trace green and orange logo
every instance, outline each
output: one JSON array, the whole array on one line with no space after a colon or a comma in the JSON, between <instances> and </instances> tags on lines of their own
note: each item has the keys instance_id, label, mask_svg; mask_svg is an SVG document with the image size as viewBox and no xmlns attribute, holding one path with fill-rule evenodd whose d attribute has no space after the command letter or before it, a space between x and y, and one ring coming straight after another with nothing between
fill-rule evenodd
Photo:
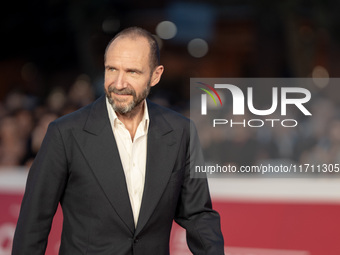
<instances>
[{"instance_id":1,"label":"green and orange logo","mask_svg":"<svg viewBox=\"0 0 340 255\"><path fill-rule=\"evenodd\" d=\"M219 101L219 102L222 107L222 101L219 95L215 89L211 86L205 83L201 82L197 82L197 83L202 85L206 88L198 87L198 88L205 92L208 93L206 94L202 94L201 97L201 113L202 115L206 115L207 113L207 95L208 94L211 97L214 102L214 103L217 107L217 102L214 96L209 90L210 89L216 96Z\"/></svg>"}]
</instances>

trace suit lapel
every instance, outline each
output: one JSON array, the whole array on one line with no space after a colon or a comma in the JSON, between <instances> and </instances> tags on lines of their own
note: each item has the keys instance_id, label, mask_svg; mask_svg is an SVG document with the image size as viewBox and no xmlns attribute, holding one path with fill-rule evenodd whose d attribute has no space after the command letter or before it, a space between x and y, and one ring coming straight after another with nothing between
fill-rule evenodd
<instances>
[{"instance_id":1,"label":"suit lapel","mask_svg":"<svg viewBox=\"0 0 340 255\"><path fill-rule=\"evenodd\" d=\"M132 212L126 184L125 177L118 150L114 137L108 116L105 97L103 96L94 103L91 110L87 121L82 132L73 132L74 135L87 161L104 192L114 209L122 220L133 234L135 228L134 225Z\"/></svg>"},{"instance_id":2,"label":"suit lapel","mask_svg":"<svg viewBox=\"0 0 340 255\"><path fill-rule=\"evenodd\" d=\"M135 235L138 235L149 219L154 211L161 197L170 177L173 167L177 150L174 147L176 143L175 132L164 118L162 114L155 105L148 101L148 107L150 122L148 134L147 153L147 159L145 183L141 207L139 216Z\"/></svg>"},{"instance_id":3,"label":"suit lapel","mask_svg":"<svg viewBox=\"0 0 340 255\"><path fill-rule=\"evenodd\" d=\"M170 176L172 172L177 150L174 148L176 144L176 133L165 119L162 114L153 103L148 101L148 107L150 122L148 134L146 172L144 189L141 208L137 226L135 231L131 206L126 183L124 171L120 159L119 153L108 116L105 95L93 104L87 121L82 131L74 131L73 134L77 141L90 167L108 199L116 212L132 233L138 234L143 228L154 211L167 185Z\"/></svg>"}]
</instances>

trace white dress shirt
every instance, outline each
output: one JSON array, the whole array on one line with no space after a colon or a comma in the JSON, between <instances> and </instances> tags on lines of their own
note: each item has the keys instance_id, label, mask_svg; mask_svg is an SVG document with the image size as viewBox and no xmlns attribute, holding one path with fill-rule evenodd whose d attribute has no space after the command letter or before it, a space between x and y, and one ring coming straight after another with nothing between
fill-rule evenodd
<instances>
[{"instance_id":1,"label":"white dress shirt","mask_svg":"<svg viewBox=\"0 0 340 255\"><path fill-rule=\"evenodd\" d=\"M149 122L149 118L146 101L144 101L144 114L142 119L137 128L133 141L129 132L124 125L118 118L107 98L106 101L111 125L119 152L124 172L131 205L133 213L135 226L137 225L138 218L141 204L145 180L146 159L147 149L147 137Z\"/></svg>"}]
</instances>

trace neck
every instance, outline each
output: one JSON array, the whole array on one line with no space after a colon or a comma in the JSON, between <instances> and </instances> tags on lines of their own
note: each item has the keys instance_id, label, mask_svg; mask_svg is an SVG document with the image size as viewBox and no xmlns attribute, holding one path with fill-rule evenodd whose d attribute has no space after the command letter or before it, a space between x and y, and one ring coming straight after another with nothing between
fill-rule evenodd
<instances>
[{"instance_id":1,"label":"neck","mask_svg":"<svg viewBox=\"0 0 340 255\"><path fill-rule=\"evenodd\" d=\"M124 124L126 128L130 133L130 134L132 141L133 141L135 134L139 124L143 118L144 112L144 108L145 100L138 105L130 112L125 114L120 114L116 112L118 119Z\"/></svg>"}]
</instances>

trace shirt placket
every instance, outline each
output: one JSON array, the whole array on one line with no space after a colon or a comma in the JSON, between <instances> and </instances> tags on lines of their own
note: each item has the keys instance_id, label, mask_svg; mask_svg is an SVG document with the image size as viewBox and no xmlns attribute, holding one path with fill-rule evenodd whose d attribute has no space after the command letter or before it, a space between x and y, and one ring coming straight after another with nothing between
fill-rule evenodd
<instances>
[{"instance_id":1,"label":"shirt placket","mask_svg":"<svg viewBox=\"0 0 340 255\"><path fill-rule=\"evenodd\" d=\"M133 196L134 212L135 224L137 224L138 215L140 210L143 186L143 176L141 170L139 166L140 165L138 159L140 151L140 145L141 139L144 135L141 129L142 125L140 124L137 130L135 138L133 142L132 141L131 156L131 163L130 170L131 168L130 174Z\"/></svg>"}]
</instances>

